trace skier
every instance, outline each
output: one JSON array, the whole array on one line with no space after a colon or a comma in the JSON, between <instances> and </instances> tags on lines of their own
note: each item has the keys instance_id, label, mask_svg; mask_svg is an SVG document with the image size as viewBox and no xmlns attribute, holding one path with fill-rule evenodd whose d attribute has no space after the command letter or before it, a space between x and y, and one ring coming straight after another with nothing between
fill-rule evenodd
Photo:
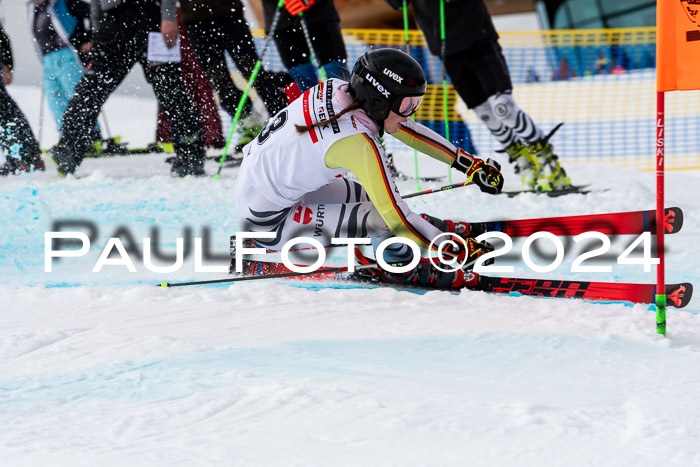
<instances>
[{"instance_id":1,"label":"skier","mask_svg":"<svg viewBox=\"0 0 700 467\"><path fill-rule=\"evenodd\" d=\"M394 49L377 49L365 53L355 64L349 82L333 79L320 83L275 116L254 141L244 147L244 158L238 177L235 195L238 219L243 230L257 232L276 232L274 239L256 239L257 244L278 250L290 239L299 236L311 236L327 246L332 238L370 237L375 250L383 240L396 236L407 238L427 249L433 239L446 230L459 233L465 225L413 213L402 199L391 175L387 158L378 139L386 131L405 143L461 171L484 192L497 193L502 190L503 181L498 164L490 160L484 161L465 153L431 130L409 119L421 103L426 87L425 75L419 64L407 54ZM407 274L388 274L392 281L405 281L441 287L460 287L465 285L464 274L439 271L426 260L421 260L417 267ZM469 266L490 247L468 238L466 242L455 246L448 254ZM412 250L404 243L395 243L385 250L384 258L390 265L412 261ZM353 182L343 176L351 171L361 182Z\"/></svg>"},{"instance_id":2,"label":"skier","mask_svg":"<svg viewBox=\"0 0 700 467\"><path fill-rule=\"evenodd\" d=\"M255 44L243 12L243 5L240 0L180 0L182 16L196 57L205 74L219 96L222 108L233 117L243 93L236 86L229 72L226 60L227 52L245 78L249 79L259 58L255 48ZM271 117L288 104L283 88L293 80L287 73L275 73L261 68L253 84ZM239 150L259 133L264 123L253 111L252 102L248 98L237 130L240 135Z\"/></svg>"},{"instance_id":3,"label":"skier","mask_svg":"<svg viewBox=\"0 0 700 467\"><path fill-rule=\"evenodd\" d=\"M323 68L328 78L348 79L347 54L341 31L338 13L332 0L320 0L294 1L286 0L285 9L280 12L280 17L276 29L272 32L274 40L283 63L302 92L318 84L317 72L310 60L311 52L315 54L319 63ZM270 34L271 23L278 5L278 0L262 0L266 34ZM297 11L302 11L304 20L307 24L312 45L314 50L310 52L301 23L302 19L298 15Z\"/></svg>"},{"instance_id":4,"label":"skier","mask_svg":"<svg viewBox=\"0 0 700 467\"><path fill-rule=\"evenodd\" d=\"M0 176L36 170L45 170L45 165L41 158L39 145L25 116L12 98L7 92L5 86L11 84L13 77L13 67L14 63L9 39L0 24L0 68L2 75L0 82L0 145L6 152L6 161L0 165Z\"/></svg>"},{"instance_id":5,"label":"skier","mask_svg":"<svg viewBox=\"0 0 700 467\"><path fill-rule=\"evenodd\" d=\"M182 9L177 10L178 31L180 38L180 46L181 66L183 74L183 84L196 109L199 124L205 147L219 149L224 148L226 141L223 134L223 128L218 106L216 102L212 85L205 75L201 65L196 58L189 36L188 31L183 22ZM158 124L156 130L156 142L161 144L166 151L171 152L173 138L169 119L163 108L159 104L158 109Z\"/></svg>"},{"instance_id":6,"label":"skier","mask_svg":"<svg viewBox=\"0 0 700 467\"><path fill-rule=\"evenodd\" d=\"M53 160L58 167L59 175L63 176L74 172L81 163L91 142L89 137L102 105L122 81L137 61L141 63L147 80L152 86L159 102L168 114L173 127L176 156L171 171L172 176L204 175L204 148L194 107L185 90L182 81L182 70L179 63L152 63L148 61L147 51L150 31L160 31L166 47L175 46L178 32L175 16L175 0L92 0L92 25L97 28L93 39L92 58L87 71L77 86L64 115L63 132L58 144L51 151Z\"/></svg>"},{"instance_id":7,"label":"skier","mask_svg":"<svg viewBox=\"0 0 700 467\"><path fill-rule=\"evenodd\" d=\"M43 86L50 110L54 117L58 131L62 130L63 116L76 86L84 72L81 60L90 50L90 35L82 22L90 19L90 5L80 0L35 0L28 4L28 21L34 40L35 47L44 68ZM99 125L95 125L92 141L101 141Z\"/></svg>"},{"instance_id":8,"label":"skier","mask_svg":"<svg viewBox=\"0 0 700 467\"><path fill-rule=\"evenodd\" d=\"M528 114L518 107L513 97L511 79L498 39L498 35L483 0L448 1L442 0L412 0L416 20L426 39L431 54L441 56L441 35L439 3L445 1L445 68L456 90L469 109L473 110L503 147L520 176L525 187L539 191L548 191L569 187L571 183L560 163L549 140ZM403 0L386 0L394 9L402 9Z\"/></svg>"}]
</instances>

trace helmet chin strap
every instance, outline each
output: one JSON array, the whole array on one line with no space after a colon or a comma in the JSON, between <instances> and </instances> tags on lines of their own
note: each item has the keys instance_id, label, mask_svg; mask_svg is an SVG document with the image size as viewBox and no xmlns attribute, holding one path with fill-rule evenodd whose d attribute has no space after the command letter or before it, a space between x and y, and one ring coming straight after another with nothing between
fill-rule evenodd
<instances>
[{"instance_id":1,"label":"helmet chin strap","mask_svg":"<svg viewBox=\"0 0 700 467\"><path fill-rule=\"evenodd\" d=\"M384 136L384 120L380 121L375 122L378 124L379 130L379 136L380 138Z\"/></svg>"}]
</instances>

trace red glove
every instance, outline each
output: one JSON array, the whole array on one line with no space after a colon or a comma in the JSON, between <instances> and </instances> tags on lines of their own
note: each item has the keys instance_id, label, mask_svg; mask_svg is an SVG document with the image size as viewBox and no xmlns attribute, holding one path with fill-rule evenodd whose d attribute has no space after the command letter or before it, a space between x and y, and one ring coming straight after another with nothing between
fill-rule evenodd
<instances>
[{"instance_id":1,"label":"red glove","mask_svg":"<svg viewBox=\"0 0 700 467\"><path fill-rule=\"evenodd\" d=\"M310 8L314 4L314 0L284 0L284 6L286 10L291 14L289 15L295 16Z\"/></svg>"}]
</instances>

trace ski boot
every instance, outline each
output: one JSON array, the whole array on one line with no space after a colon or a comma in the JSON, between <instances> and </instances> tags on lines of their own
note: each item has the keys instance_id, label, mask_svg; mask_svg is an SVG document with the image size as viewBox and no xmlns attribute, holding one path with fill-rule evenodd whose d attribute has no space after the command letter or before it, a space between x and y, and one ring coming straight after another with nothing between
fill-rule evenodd
<instances>
[{"instance_id":1,"label":"ski boot","mask_svg":"<svg viewBox=\"0 0 700 467\"><path fill-rule=\"evenodd\" d=\"M0 166L0 176L5 176L13 174L17 175L23 172L44 171L45 169L45 163L38 154L30 157L23 157L19 160L12 157L7 157L5 163Z\"/></svg>"},{"instance_id":2,"label":"ski boot","mask_svg":"<svg viewBox=\"0 0 700 467\"><path fill-rule=\"evenodd\" d=\"M542 166L529 147L525 146L519 142L515 142L504 149L509 157L509 162L515 163L515 173L520 175L521 181L526 188L531 189L535 189L542 170Z\"/></svg>"},{"instance_id":3,"label":"ski boot","mask_svg":"<svg viewBox=\"0 0 700 467\"><path fill-rule=\"evenodd\" d=\"M535 189L540 192L556 190L564 190L571 187L571 182L565 171L561 166L559 158L554 152L553 147L549 141L556 132L563 126L563 122L556 125L545 137L528 147L535 158L542 168L535 185Z\"/></svg>"},{"instance_id":4,"label":"ski boot","mask_svg":"<svg viewBox=\"0 0 700 467\"><path fill-rule=\"evenodd\" d=\"M471 271L453 270L447 266L441 268L446 270L442 271L434 266L429 259L421 258L418 264L410 271L403 273L390 273L379 267L366 267L377 264L364 256L359 249L355 248L355 256L362 268L355 271L352 275L359 280L371 282L424 287L438 289L456 290L464 287L473 288L479 288L479 275ZM392 266L401 266L401 264L395 264Z\"/></svg>"},{"instance_id":5,"label":"ski boot","mask_svg":"<svg viewBox=\"0 0 700 467\"><path fill-rule=\"evenodd\" d=\"M197 177L205 175L204 166L204 158L180 157L179 155L174 158L170 172L170 176L175 177L182 178L186 176L195 176Z\"/></svg>"},{"instance_id":6,"label":"ski boot","mask_svg":"<svg viewBox=\"0 0 700 467\"><path fill-rule=\"evenodd\" d=\"M204 147L197 136L184 138L184 142L174 144L176 155L173 161L170 173L172 177L199 176L205 176L204 168L205 154Z\"/></svg>"},{"instance_id":7,"label":"ski boot","mask_svg":"<svg viewBox=\"0 0 700 467\"><path fill-rule=\"evenodd\" d=\"M388 272L379 267L367 268L359 269L355 272L355 276L365 281L399 285L403 285L441 289L459 288L462 286L460 280L463 275L460 271L443 272L434 267L428 259L421 258L420 262L412 270L402 273L396 273Z\"/></svg>"},{"instance_id":8,"label":"ski boot","mask_svg":"<svg viewBox=\"0 0 700 467\"><path fill-rule=\"evenodd\" d=\"M24 157L16 163L16 170L19 172L45 171L45 164L39 154L28 157Z\"/></svg>"},{"instance_id":9,"label":"ski boot","mask_svg":"<svg viewBox=\"0 0 700 467\"><path fill-rule=\"evenodd\" d=\"M443 232L455 233L463 238L474 238L486 232L486 223L481 222L477 223L472 223L459 221L455 221L447 219L444 220L427 214L421 214L421 217Z\"/></svg>"},{"instance_id":10,"label":"ski boot","mask_svg":"<svg viewBox=\"0 0 700 467\"><path fill-rule=\"evenodd\" d=\"M542 169L539 174L535 185L535 189L542 192L556 190L562 190L571 186L571 182L565 171L561 166L558 156L554 152L551 143L542 140L529 147Z\"/></svg>"},{"instance_id":11,"label":"ski boot","mask_svg":"<svg viewBox=\"0 0 700 467\"><path fill-rule=\"evenodd\" d=\"M18 174L17 167L17 160L13 157L7 157L6 162L0 165L0 176L6 176L16 174Z\"/></svg>"},{"instance_id":12,"label":"ski boot","mask_svg":"<svg viewBox=\"0 0 700 467\"><path fill-rule=\"evenodd\" d=\"M82 159L72 150L64 146L56 145L50 150L51 154L51 158L49 160L55 164L57 168L59 177L65 177L69 174L73 174L77 169L82 161Z\"/></svg>"},{"instance_id":13,"label":"ski boot","mask_svg":"<svg viewBox=\"0 0 700 467\"><path fill-rule=\"evenodd\" d=\"M458 267L465 271L471 271L477 261L481 256L494 250L494 247L489 243L484 241L478 242L474 239L469 237L465 238L460 235L457 237L451 237L452 245L445 245L443 253L443 258L447 257L446 260L452 259L453 262L440 267L447 270L452 270ZM440 256L436 253L430 255L433 262L440 264ZM488 265L493 263L493 257L483 261L483 265ZM424 260L430 262L429 258ZM447 241L447 238L442 241ZM435 246L440 246L439 243Z\"/></svg>"},{"instance_id":14,"label":"ski boot","mask_svg":"<svg viewBox=\"0 0 700 467\"><path fill-rule=\"evenodd\" d=\"M403 285L411 287L418 287L442 290L457 290L463 288L479 288L479 278L478 274L461 270L451 271L445 272L438 269L427 259L422 258L417 266L410 271L403 273L394 273L388 272L380 268L368 268L358 269L354 274L358 279L369 282L390 284L399 286Z\"/></svg>"}]
</instances>

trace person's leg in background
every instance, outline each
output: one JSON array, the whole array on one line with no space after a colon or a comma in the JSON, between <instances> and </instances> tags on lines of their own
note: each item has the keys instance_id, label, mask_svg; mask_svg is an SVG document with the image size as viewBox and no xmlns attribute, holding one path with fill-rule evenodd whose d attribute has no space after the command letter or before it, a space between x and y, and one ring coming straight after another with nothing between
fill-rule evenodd
<instances>
[{"instance_id":1,"label":"person's leg in background","mask_svg":"<svg viewBox=\"0 0 700 467\"><path fill-rule=\"evenodd\" d=\"M523 183L527 187L545 191L570 185L570 182L553 151L553 147L545 137L544 133L528 114L517 105L512 94L512 85L506 62L499 44L495 41L488 40L477 44L462 52L450 55L446 59L446 69L458 93L468 107L473 110L501 145L509 157L510 162L514 163Z\"/></svg>"},{"instance_id":2,"label":"person's leg in background","mask_svg":"<svg viewBox=\"0 0 700 467\"><path fill-rule=\"evenodd\" d=\"M52 158L58 167L59 176L74 173L82 162L85 154L92 146L94 129L99 114L107 99L123 80L141 55L145 53L148 24L147 18L142 15L140 8L133 8L128 4L124 4L105 15L101 26L93 38L92 58L88 70L81 78L67 107L63 117L62 133L59 142L52 150Z\"/></svg>"},{"instance_id":3,"label":"person's leg in background","mask_svg":"<svg viewBox=\"0 0 700 467\"><path fill-rule=\"evenodd\" d=\"M350 71L347 64L347 53L339 22L337 21L327 21L318 23L310 23L309 28L315 53L319 63L323 68L328 78L336 78L348 81L350 76Z\"/></svg>"},{"instance_id":4,"label":"person's leg in background","mask_svg":"<svg viewBox=\"0 0 700 467\"><path fill-rule=\"evenodd\" d=\"M84 71L74 53L67 47L43 56L44 69L45 91L50 110L56 121L57 128L60 134L62 129L64 113L74 93L75 88L80 81ZM96 141L101 140L100 131L100 126L96 123L91 140Z\"/></svg>"},{"instance_id":5,"label":"person's leg in background","mask_svg":"<svg viewBox=\"0 0 700 467\"><path fill-rule=\"evenodd\" d=\"M171 122L173 144L176 155L171 172L172 175L179 176L193 175L198 176L204 175L204 162L205 150L197 117L194 106L186 92L182 80L182 69L179 63L168 63L152 66L142 63L147 81L152 85L158 101Z\"/></svg>"},{"instance_id":6,"label":"person's leg in background","mask_svg":"<svg viewBox=\"0 0 700 467\"><path fill-rule=\"evenodd\" d=\"M41 158L39 145L24 114L7 92L4 83L0 79L0 128L0 145L7 151L6 160L0 167L0 175L16 174L24 171L39 170L44 170L45 166Z\"/></svg>"}]
</instances>

